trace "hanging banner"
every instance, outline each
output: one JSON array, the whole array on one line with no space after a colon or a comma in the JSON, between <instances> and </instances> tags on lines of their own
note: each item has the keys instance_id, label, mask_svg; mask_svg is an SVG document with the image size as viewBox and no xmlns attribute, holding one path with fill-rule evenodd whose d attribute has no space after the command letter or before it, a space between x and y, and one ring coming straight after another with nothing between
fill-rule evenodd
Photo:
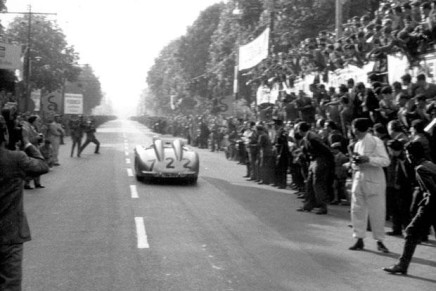
<instances>
[{"instance_id":1,"label":"hanging banner","mask_svg":"<svg viewBox=\"0 0 436 291\"><path fill-rule=\"evenodd\" d=\"M407 57L403 54L399 53L391 55L388 55L388 79L390 84L391 84L396 81L401 81L401 77L407 73L408 73L409 63Z\"/></svg>"},{"instance_id":2,"label":"hanging banner","mask_svg":"<svg viewBox=\"0 0 436 291\"><path fill-rule=\"evenodd\" d=\"M22 70L23 62L22 64L21 57L21 46L17 45L8 44L4 43L0 43L0 69L13 70L13 71L18 70Z\"/></svg>"},{"instance_id":3,"label":"hanging banner","mask_svg":"<svg viewBox=\"0 0 436 291\"><path fill-rule=\"evenodd\" d=\"M83 113L83 95L79 94L65 93L64 102L64 113L67 114L71 114L82 115Z\"/></svg>"},{"instance_id":4,"label":"hanging banner","mask_svg":"<svg viewBox=\"0 0 436 291\"><path fill-rule=\"evenodd\" d=\"M268 86L262 85L260 87L259 85L256 95L256 99L257 105L260 105L264 103L272 103L270 102L271 98L271 90Z\"/></svg>"},{"instance_id":5,"label":"hanging banner","mask_svg":"<svg viewBox=\"0 0 436 291\"><path fill-rule=\"evenodd\" d=\"M239 70L249 69L257 65L268 56L269 38L270 29L268 27L264 32L251 42L245 45L239 47Z\"/></svg>"}]
</instances>

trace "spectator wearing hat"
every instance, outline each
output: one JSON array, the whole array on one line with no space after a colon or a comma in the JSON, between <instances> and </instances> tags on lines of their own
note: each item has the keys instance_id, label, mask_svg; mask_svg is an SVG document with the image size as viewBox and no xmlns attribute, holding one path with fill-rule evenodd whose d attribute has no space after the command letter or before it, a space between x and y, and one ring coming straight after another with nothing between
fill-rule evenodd
<instances>
[{"instance_id":1,"label":"spectator wearing hat","mask_svg":"<svg viewBox=\"0 0 436 291\"><path fill-rule=\"evenodd\" d=\"M259 180L260 178L259 184L273 184L273 173L274 167L273 150L272 143L264 126L258 125L256 128L258 134L259 156Z\"/></svg>"},{"instance_id":2,"label":"spectator wearing hat","mask_svg":"<svg viewBox=\"0 0 436 291\"><path fill-rule=\"evenodd\" d=\"M400 120L396 119L388 122L387 129L389 137L394 140L397 140L403 143L403 145L407 143L409 139L404 128L405 128L402 124Z\"/></svg>"},{"instance_id":3,"label":"spectator wearing hat","mask_svg":"<svg viewBox=\"0 0 436 291\"><path fill-rule=\"evenodd\" d=\"M85 124L83 120L83 116L82 115L78 117L72 117L69 121L69 126L71 134L72 144L71 150L70 157L73 157L75 147L77 147L77 157L80 157L80 151L83 134L85 128Z\"/></svg>"},{"instance_id":4,"label":"spectator wearing hat","mask_svg":"<svg viewBox=\"0 0 436 291\"><path fill-rule=\"evenodd\" d=\"M415 102L411 107L409 111L408 116L411 120L419 119L423 121L425 125L426 124L430 121L430 117L427 112L427 99L425 95L421 93L422 94L419 94L414 97L415 101Z\"/></svg>"},{"instance_id":5,"label":"spectator wearing hat","mask_svg":"<svg viewBox=\"0 0 436 291\"><path fill-rule=\"evenodd\" d=\"M382 140L383 143L386 147L388 140L389 142L390 138L387 128L384 124L380 123L376 123L373 127L374 133L375 136Z\"/></svg>"},{"instance_id":6,"label":"spectator wearing hat","mask_svg":"<svg viewBox=\"0 0 436 291\"><path fill-rule=\"evenodd\" d=\"M418 183L419 187L424 194L422 199L419 203L419 207L411 222L406 229L406 236L402 254L397 263L392 266L383 268L384 271L394 274L407 274L409 265L411 261L417 245L420 241L422 237L426 235L431 224L435 230L436 228L436 165L430 161L426 159L423 147L419 142L411 142L406 148L406 154L408 159L415 167L416 180Z\"/></svg>"},{"instance_id":7,"label":"spectator wearing hat","mask_svg":"<svg viewBox=\"0 0 436 291\"><path fill-rule=\"evenodd\" d=\"M394 101L393 93L392 88L391 86L386 86L382 88L381 92L381 96L382 98L379 103L379 110L382 124L387 124L388 122L396 117L398 108L397 107Z\"/></svg>"},{"instance_id":8,"label":"spectator wearing hat","mask_svg":"<svg viewBox=\"0 0 436 291\"><path fill-rule=\"evenodd\" d=\"M415 96L419 94L423 94L426 98L427 100L431 100L435 98L436 98L436 84L428 83L426 80L426 75L424 74L419 74L417 77L417 81L416 83L417 87L414 92Z\"/></svg>"},{"instance_id":9,"label":"spectator wearing hat","mask_svg":"<svg viewBox=\"0 0 436 291\"><path fill-rule=\"evenodd\" d=\"M333 196L334 166L334 157L329 147L325 145L319 136L310 130L310 125L305 122L301 122L297 125L296 129L303 138L303 150L307 153L310 158L310 162L306 184L306 193L304 205L296 211L309 212L315 208L319 208L315 213L320 215L328 213L327 206L329 197Z\"/></svg>"},{"instance_id":10,"label":"spectator wearing hat","mask_svg":"<svg viewBox=\"0 0 436 291\"><path fill-rule=\"evenodd\" d=\"M362 250L364 247L364 239L366 235L367 225L369 216L372 229L373 238L377 241L377 249L382 252L387 253L389 251L383 243L385 235L384 227L386 215L386 182L383 167L389 166L390 162L386 149L382 141L368 132L369 128L369 120L364 118L358 118L353 121L352 126L352 130L358 141L354 144L353 155L353 161L352 165L354 170L353 182L351 192L352 196L351 211L353 230L353 237L356 238L356 243L348 249L353 250Z\"/></svg>"},{"instance_id":11,"label":"spectator wearing hat","mask_svg":"<svg viewBox=\"0 0 436 291\"><path fill-rule=\"evenodd\" d=\"M397 5L391 10L393 11L392 16L392 29L395 30L400 30L404 29L405 26L404 21L404 13L402 8L401 5Z\"/></svg>"},{"instance_id":12,"label":"spectator wearing hat","mask_svg":"<svg viewBox=\"0 0 436 291\"><path fill-rule=\"evenodd\" d=\"M421 14L420 6L422 2L421 0L412 0L410 4L411 8L411 10L410 14L413 20L419 23L422 21Z\"/></svg>"},{"instance_id":13,"label":"spectator wearing hat","mask_svg":"<svg viewBox=\"0 0 436 291\"><path fill-rule=\"evenodd\" d=\"M340 110L340 114L342 130L343 134L346 135L349 130L352 121L354 117L353 105L354 105L350 95L348 86L347 86L343 84L339 86L339 95L341 108Z\"/></svg>"},{"instance_id":14,"label":"spectator wearing hat","mask_svg":"<svg viewBox=\"0 0 436 291\"><path fill-rule=\"evenodd\" d=\"M413 167L406 158L404 150L404 145L405 143L397 139L392 139L387 142L389 156L391 161L390 165L387 168L387 175L386 180L387 188L386 192L387 198L387 208L390 209L390 213L392 218L392 231L386 233L389 235L394 236L402 236L402 231L406 228L410 221L410 210L413 196L414 174Z\"/></svg>"},{"instance_id":15,"label":"spectator wearing hat","mask_svg":"<svg viewBox=\"0 0 436 291\"><path fill-rule=\"evenodd\" d=\"M299 93L298 92L298 97L295 102L296 102L296 107L299 112L300 116L300 119L312 125L315 121L315 117L316 109L313 103L311 98L306 96L304 92L301 89Z\"/></svg>"},{"instance_id":16,"label":"spectator wearing hat","mask_svg":"<svg viewBox=\"0 0 436 291\"><path fill-rule=\"evenodd\" d=\"M255 124L254 120L250 122L246 122L246 127L243 132L241 138L244 144L245 153L246 157L246 167L247 171L245 176L243 177L246 178L250 178L251 176L251 170L252 164L250 160L250 149L249 145L250 139L253 134Z\"/></svg>"},{"instance_id":17,"label":"spectator wearing hat","mask_svg":"<svg viewBox=\"0 0 436 291\"><path fill-rule=\"evenodd\" d=\"M410 74L406 74L401 77L402 86L403 85L408 95L408 96L412 97L415 96L415 92L418 86L417 84L413 83L412 82L412 78Z\"/></svg>"},{"instance_id":18,"label":"spectator wearing hat","mask_svg":"<svg viewBox=\"0 0 436 291\"><path fill-rule=\"evenodd\" d=\"M419 62L420 54L421 52L419 51L420 45L423 40L422 36L416 34L410 33L406 30L403 29L403 30L398 33L395 44L396 44L406 56L408 60L411 65L417 65Z\"/></svg>"},{"instance_id":19,"label":"spectator wearing hat","mask_svg":"<svg viewBox=\"0 0 436 291\"><path fill-rule=\"evenodd\" d=\"M51 142L53 149L53 165L56 166L60 166L58 157L59 153L59 148L61 140L61 136L65 134L64 129L63 129L61 124L60 123L60 116L58 115L57 114L49 124L47 131L47 139Z\"/></svg>"},{"instance_id":20,"label":"spectator wearing hat","mask_svg":"<svg viewBox=\"0 0 436 291\"><path fill-rule=\"evenodd\" d=\"M250 177L247 179L253 181L257 181L260 179L259 176L259 143L258 145L259 134L257 130L257 127L255 122L250 122L250 130L252 131L251 135L249 135L248 139L247 150L249 157L248 155L248 160L250 171Z\"/></svg>"},{"instance_id":21,"label":"spectator wearing hat","mask_svg":"<svg viewBox=\"0 0 436 291\"><path fill-rule=\"evenodd\" d=\"M274 174L275 179L274 184L280 189L285 189L287 184L286 182L287 178L287 172L289 165L289 160L290 156L288 142L287 133L284 129L283 122L282 120L276 120L275 123L276 135L274 143L276 156L274 160L275 164L274 166L275 172L275 176Z\"/></svg>"},{"instance_id":22,"label":"spectator wearing hat","mask_svg":"<svg viewBox=\"0 0 436 291\"><path fill-rule=\"evenodd\" d=\"M402 87L402 86L401 82L396 81L392 83L393 96L394 102L397 106L398 104L398 99L400 94L403 93L407 93Z\"/></svg>"},{"instance_id":23,"label":"spectator wearing hat","mask_svg":"<svg viewBox=\"0 0 436 291\"><path fill-rule=\"evenodd\" d=\"M424 150L424 154L427 160L431 160L432 154L432 150L430 146L430 138L429 134L424 131L425 125L425 123L421 120L417 119L412 121L410 129L411 139L412 142L419 142Z\"/></svg>"}]
</instances>

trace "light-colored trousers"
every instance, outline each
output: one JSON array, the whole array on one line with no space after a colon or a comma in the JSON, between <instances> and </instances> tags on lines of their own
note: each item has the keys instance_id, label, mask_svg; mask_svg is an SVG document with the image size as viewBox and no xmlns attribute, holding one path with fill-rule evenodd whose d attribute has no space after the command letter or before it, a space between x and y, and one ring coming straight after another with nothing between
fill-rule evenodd
<instances>
[{"instance_id":1,"label":"light-colored trousers","mask_svg":"<svg viewBox=\"0 0 436 291\"><path fill-rule=\"evenodd\" d=\"M58 158L60 143L60 137L50 137L49 139L52 145L53 151L53 163L59 163Z\"/></svg>"},{"instance_id":2,"label":"light-colored trousers","mask_svg":"<svg viewBox=\"0 0 436 291\"><path fill-rule=\"evenodd\" d=\"M368 221L368 216L370 221L373 237L376 241L383 241L385 234L386 204L386 197L385 192L374 194L362 193L362 191L352 192L351 209L351 216L353 228L353 238L366 238L366 233Z\"/></svg>"}]
</instances>

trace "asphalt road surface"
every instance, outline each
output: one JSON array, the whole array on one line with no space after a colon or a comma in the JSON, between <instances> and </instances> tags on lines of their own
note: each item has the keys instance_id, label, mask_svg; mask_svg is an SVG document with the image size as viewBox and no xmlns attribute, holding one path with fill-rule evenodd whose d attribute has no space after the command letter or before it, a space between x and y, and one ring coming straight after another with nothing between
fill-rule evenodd
<instances>
[{"instance_id":1,"label":"asphalt road surface","mask_svg":"<svg viewBox=\"0 0 436 291\"><path fill-rule=\"evenodd\" d=\"M145 184L136 181L133 168L133 149L136 145L149 143L154 134L144 126L132 121L115 120L107 123L97 129L97 137L101 143L101 155L94 154L94 145L90 144L79 158L70 156L71 141L67 137L60 151L60 165L42 178L42 183L48 188L25 191L25 205L32 233L32 241L25 244L23 290L54 290L119 291L142 290L248 290L436 290L436 243L433 236L428 244L418 246L415 257L409 269L410 276L396 276L385 273L381 268L393 264L401 251L403 242L401 238L388 237L386 242L391 254L378 253L370 232L365 242L366 251L349 252L348 247L355 242L350 235L348 206L331 206L328 215L319 216L314 214L295 212L301 203L290 189L278 190L268 186L255 184L244 179L245 167L225 159L223 152L214 153L204 149L196 149L200 156L200 175L197 185L157 184Z\"/></svg>"}]
</instances>

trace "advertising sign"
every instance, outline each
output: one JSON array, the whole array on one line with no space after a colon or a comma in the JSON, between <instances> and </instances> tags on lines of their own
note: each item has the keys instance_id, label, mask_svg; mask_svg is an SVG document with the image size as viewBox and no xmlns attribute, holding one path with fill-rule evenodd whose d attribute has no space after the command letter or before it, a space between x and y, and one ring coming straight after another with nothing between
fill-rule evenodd
<instances>
[{"instance_id":1,"label":"advertising sign","mask_svg":"<svg viewBox=\"0 0 436 291\"><path fill-rule=\"evenodd\" d=\"M61 112L62 96L61 92L57 91L55 91L41 96L41 108L44 113L45 116L52 116L56 114L60 114Z\"/></svg>"},{"instance_id":2,"label":"advertising sign","mask_svg":"<svg viewBox=\"0 0 436 291\"><path fill-rule=\"evenodd\" d=\"M83 95L79 94L65 93L64 102L64 113L67 114L75 114L79 115L83 114Z\"/></svg>"},{"instance_id":3,"label":"advertising sign","mask_svg":"<svg viewBox=\"0 0 436 291\"><path fill-rule=\"evenodd\" d=\"M22 46L3 43L0 42L0 69L13 70L13 71L18 70L22 70L22 66L23 66L21 59L21 47Z\"/></svg>"},{"instance_id":4,"label":"advertising sign","mask_svg":"<svg viewBox=\"0 0 436 291\"><path fill-rule=\"evenodd\" d=\"M268 27L261 35L251 42L245 45L239 47L239 70L248 69L257 65L268 56L269 36L270 30Z\"/></svg>"}]
</instances>

